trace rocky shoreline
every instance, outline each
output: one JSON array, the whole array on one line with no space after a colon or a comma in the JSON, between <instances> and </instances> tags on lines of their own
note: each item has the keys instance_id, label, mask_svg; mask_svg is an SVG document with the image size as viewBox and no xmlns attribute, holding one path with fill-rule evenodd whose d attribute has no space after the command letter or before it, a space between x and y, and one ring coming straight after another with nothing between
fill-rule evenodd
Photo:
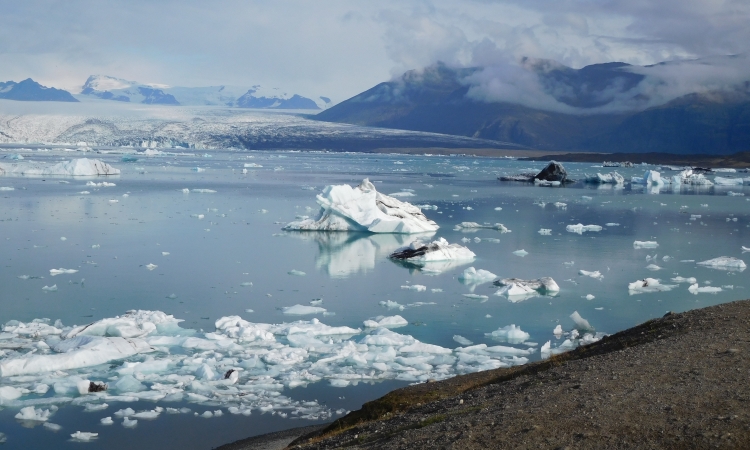
<instances>
[{"instance_id":1,"label":"rocky shoreline","mask_svg":"<svg viewBox=\"0 0 750 450\"><path fill-rule=\"evenodd\" d=\"M303 449L322 449L343 447L388 449L443 448L481 449L491 448L741 448L750 442L750 386L747 381L750 370L750 299L666 316L605 338L601 341L549 359L519 367L482 372L398 389L323 428L296 439L286 448ZM234 447L230 448L283 448L281 442L275 447Z\"/></svg>"}]
</instances>

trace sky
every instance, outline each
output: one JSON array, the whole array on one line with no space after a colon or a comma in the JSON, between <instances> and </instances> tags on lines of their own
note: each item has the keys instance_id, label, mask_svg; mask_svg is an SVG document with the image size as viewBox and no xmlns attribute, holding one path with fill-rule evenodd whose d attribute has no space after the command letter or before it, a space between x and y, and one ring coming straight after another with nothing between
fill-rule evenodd
<instances>
[{"instance_id":1,"label":"sky","mask_svg":"<svg viewBox=\"0 0 750 450\"><path fill-rule=\"evenodd\" d=\"M641 65L664 61L747 53L750 48L750 0L436 0L320 1L190 0L14 0L0 3L0 81L32 78L46 85L78 92L89 75L102 74L145 83L156 83L174 86L251 85L258 84L308 96L327 96L338 102L411 69L418 69L439 61L458 66L513 66L521 57L551 59L575 68L595 63L618 61Z\"/></svg>"}]
</instances>

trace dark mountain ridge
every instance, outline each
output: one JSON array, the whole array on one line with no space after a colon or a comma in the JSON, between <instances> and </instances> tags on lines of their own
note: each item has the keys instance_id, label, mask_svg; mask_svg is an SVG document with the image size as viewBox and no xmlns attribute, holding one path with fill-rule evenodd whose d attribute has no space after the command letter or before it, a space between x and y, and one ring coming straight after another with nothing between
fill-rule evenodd
<instances>
[{"instance_id":1,"label":"dark mountain ridge","mask_svg":"<svg viewBox=\"0 0 750 450\"><path fill-rule=\"evenodd\" d=\"M619 152L661 152L685 154L727 154L750 149L750 88L747 83L736 86L734 91L683 95L657 106L648 106L661 87L657 82L652 84L657 88L650 90L640 88L647 76L635 71L640 68L617 62L587 66L581 69L573 69L550 61L528 60L525 67L535 76L557 110L522 105L508 101L492 101L477 98L475 94L476 80L483 75L482 68L452 68L440 63L420 71L409 71L398 79L382 83L315 116L319 120L391 128L442 133L509 142L544 150ZM618 103L632 105L630 110L616 107ZM647 105L639 110L638 105Z\"/></svg>"},{"instance_id":2,"label":"dark mountain ridge","mask_svg":"<svg viewBox=\"0 0 750 450\"><path fill-rule=\"evenodd\" d=\"M64 90L43 86L30 78L18 82L10 81L4 82L0 82L0 99L14 100L19 101L50 101L73 102L79 102L70 93Z\"/></svg>"}]
</instances>

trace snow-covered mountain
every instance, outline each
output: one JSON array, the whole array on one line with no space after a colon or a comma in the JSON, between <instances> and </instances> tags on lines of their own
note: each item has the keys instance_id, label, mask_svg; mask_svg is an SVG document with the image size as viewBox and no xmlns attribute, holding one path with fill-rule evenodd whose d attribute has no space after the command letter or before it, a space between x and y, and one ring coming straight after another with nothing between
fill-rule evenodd
<instances>
[{"instance_id":1,"label":"snow-covered mountain","mask_svg":"<svg viewBox=\"0 0 750 450\"><path fill-rule=\"evenodd\" d=\"M171 87L166 85L152 84L144 84L104 75L93 75L88 78L81 91L81 95L96 97L101 99L135 103L196 106L209 105L216 105L245 108L272 109L326 109L331 103L330 99L323 97L312 99L296 94L290 94L278 88L268 88L258 85L250 87L230 86L186 87Z\"/></svg>"},{"instance_id":2,"label":"snow-covered mountain","mask_svg":"<svg viewBox=\"0 0 750 450\"><path fill-rule=\"evenodd\" d=\"M68 91L43 86L30 78L19 82L10 81L6 82L0 82L0 99L4 99L22 101L47 101L74 102L78 101Z\"/></svg>"}]
</instances>

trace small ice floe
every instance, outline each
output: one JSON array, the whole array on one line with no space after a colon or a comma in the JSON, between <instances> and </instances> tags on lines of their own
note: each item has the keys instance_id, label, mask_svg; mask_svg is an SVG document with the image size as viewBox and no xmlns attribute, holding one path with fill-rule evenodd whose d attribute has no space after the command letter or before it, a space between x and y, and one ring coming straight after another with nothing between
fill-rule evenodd
<instances>
[{"instance_id":1,"label":"small ice floe","mask_svg":"<svg viewBox=\"0 0 750 450\"><path fill-rule=\"evenodd\" d=\"M574 311L570 316L576 326L576 330L583 331L594 331L594 329L586 319L582 318L578 312Z\"/></svg>"},{"instance_id":2,"label":"small ice floe","mask_svg":"<svg viewBox=\"0 0 750 450\"><path fill-rule=\"evenodd\" d=\"M538 231L538 233L541 235L551 235L552 230L550 229L545 229L543 228Z\"/></svg>"},{"instance_id":3,"label":"small ice floe","mask_svg":"<svg viewBox=\"0 0 750 450\"><path fill-rule=\"evenodd\" d=\"M433 221L428 219L419 208L411 204L377 192L374 185L366 178L359 186L353 188L348 185L328 185L317 197L317 202L321 207L317 217L313 219L305 219L287 224L282 229L286 230L349 231L367 231L375 233L402 233L406 234L436 231L440 227Z\"/></svg>"},{"instance_id":4,"label":"small ice floe","mask_svg":"<svg viewBox=\"0 0 750 450\"><path fill-rule=\"evenodd\" d=\"M528 252L523 249L518 250L513 252L512 253L517 256L524 257L528 255Z\"/></svg>"},{"instance_id":5,"label":"small ice floe","mask_svg":"<svg viewBox=\"0 0 750 450\"><path fill-rule=\"evenodd\" d=\"M50 410L37 409L33 406L28 406L21 409L15 416L16 419L20 420L38 422L46 422L49 418L51 414Z\"/></svg>"},{"instance_id":6,"label":"small ice floe","mask_svg":"<svg viewBox=\"0 0 750 450\"><path fill-rule=\"evenodd\" d=\"M593 200L593 197L584 195L580 197L583 198L581 199L588 201Z\"/></svg>"},{"instance_id":7,"label":"small ice floe","mask_svg":"<svg viewBox=\"0 0 750 450\"><path fill-rule=\"evenodd\" d=\"M602 230L602 227L598 225L584 225L580 223L573 225L568 225L566 228L567 231L581 235L585 232L593 231L597 232Z\"/></svg>"},{"instance_id":8,"label":"small ice floe","mask_svg":"<svg viewBox=\"0 0 750 450\"><path fill-rule=\"evenodd\" d=\"M138 420L134 419L130 419L129 417L125 417L122 423L123 427L130 428L137 426Z\"/></svg>"},{"instance_id":9,"label":"small ice floe","mask_svg":"<svg viewBox=\"0 0 750 450\"><path fill-rule=\"evenodd\" d=\"M501 207L495 207L494 210L497 211L502 211L503 208Z\"/></svg>"},{"instance_id":10,"label":"small ice floe","mask_svg":"<svg viewBox=\"0 0 750 450\"><path fill-rule=\"evenodd\" d=\"M415 205L419 208L423 210L438 210L438 206L434 205L426 204L423 204L419 205Z\"/></svg>"},{"instance_id":11,"label":"small ice floe","mask_svg":"<svg viewBox=\"0 0 750 450\"><path fill-rule=\"evenodd\" d=\"M244 163L244 168L262 168L263 166L259 164L253 163Z\"/></svg>"},{"instance_id":12,"label":"small ice floe","mask_svg":"<svg viewBox=\"0 0 750 450\"><path fill-rule=\"evenodd\" d=\"M170 255L170 252L161 252L162 256L166 256Z\"/></svg>"},{"instance_id":13,"label":"small ice floe","mask_svg":"<svg viewBox=\"0 0 750 450\"><path fill-rule=\"evenodd\" d=\"M418 292L423 292L427 290L426 286L416 284L418 285L403 285L402 284L401 289L407 290L410 290Z\"/></svg>"},{"instance_id":14,"label":"small ice floe","mask_svg":"<svg viewBox=\"0 0 750 450\"><path fill-rule=\"evenodd\" d=\"M584 174L584 182L592 184L611 184L620 185L624 184L624 177L615 171L607 174L603 174L599 173L592 175Z\"/></svg>"},{"instance_id":15,"label":"small ice floe","mask_svg":"<svg viewBox=\"0 0 750 450\"><path fill-rule=\"evenodd\" d=\"M306 276L306 274L305 272L294 269L291 270L287 272L289 275L298 276Z\"/></svg>"},{"instance_id":16,"label":"small ice floe","mask_svg":"<svg viewBox=\"0 0 750 450\"><path fill-rule=\"evenodd\" d=\"M84 411L87 412L91 412L100 411L108 408L110 406L106 403L99 404L91 403L86 403L84 406Z\"/></svg>"},{"instance_id":17,"label":"small ice floe","mask_svg":"<svg viewBox=\"0 0 750 450\"><path fill-rule=\"evenodd\" d=\"M720 177L718 176L714 178L714 184L717 186L743 186L743 178L732 178Z\"/></svg>"},{"instance_id":18,"label":"small ice floe","mask_svg":"<svg viewBox=\"0 0 750 450\"><path fill-rule=\"evenodd\" d=\"M652 170L647 170L642 177L631 177L631 184L640 184L648 186L660 186L664 185L664 181L663 181L659 172Z\"/></svg>"},{"instance_id":19,"label":"small ice floe","mask_svg":"<svg viewBox=\"0 0 750 450\"><path fill-rule=\"evenodd\" d=\"M750 248L743 246L741 246L741 249L743 253L746 252L750 252Z\"/></svg>"},{"instance_id":20,"label":"small ice floe","mask_svg":"<svg viewBox=\"0 0 750 450\"><path fill-rule=\"evenodd\" d=\"M197 167L193 167L195 168L190 169L195 172L205 172L206 169L205 168Z\"/></svg>"},{"instance_id":21,"label":"small ice floe","mask_svg":"<svg viewBox=\"0 0 750 450\"><path fill-rule=\"evenodd\" d=\"M479 300L483 302L489 299L490 298L486 295L474 294L468 293L470 294L462 294L463 297L468 298L474 300Z\"/></svg>"},{"instance_id":22,"label":"small ice floe","mask_svg":"<svg viewBox=\"0 0 750 450\"><path fill-rule=\"evenodd\" d=\"M0 187L0 191L11 191L16 190L12 187Z\"/></svg>"},{"instance_id":23,"label":"small ice floe","mask_svg":"<svg viewBox=\"0 0 750 450\"><path fill-rule=\"evenodd\" d=\"M591 294L587 294L584 298L587 300L591 301L591 300L595 299L595 296Z\"/></svg>"},{"instance_id":24,"label":"small ice floe","mask_svg":"<svg viewBox=\"0 0 750 450\"><path fill-rule=\"evenodd\" d=\"M44 428L54 432L57 432L61 430L63 428L60 425L48 422L45 422L43 425Z\"/></svg>"},{"instance_id":25,"label":"small ice floe","mask_svg":"<svg viewBox=\"0 0 750 450\"><path fill-rule=\"evenodd\" d=\"M647 268L645 269L653 271L657 271L662 269L661 267L654 264L651 264L645 267Z\"/></svg>"},{"instance_id":26,"label":"small ice floe","mask_svg":"<svg viewBox=\"0 0 750 450\"><path fill-rule=\"evenodd\" d=\"M210 189L205 189L201 188L199 189L192 189L191 192L198 193L215 193L218 191Z\"/></svg>"},{"instance_id":27,"label":"small ice floe","mask_svg":"<svg viewBox=\"0 0 750 450\"><path fill-rule=\"evenodd\" d=\"M733 257L723 256L696 263L700 265L711 268L725 270L742 271L746 269L746 264L740 259Z\"/></svg>"},{"instance_id":28,"label":"small ice floe","mask_svg":"<svg viewBox=\"0 0 750 450\"><path fill-rule=\"evenodd\" d=\"M113 203L117 203L120 201L116 199L111 199L110 198L109 203L115 204Z\"/></svg>"},{"instance_id":29,"label":"small ice floe","mask_svg":"<svg viewBox=\"0 0 750 450\"><path fill-rule=\"evenodd\" d=\"M298 304L296 305L282 308L282 313L289 315L304 315L324 313L327 311L325 308L313 306L303 305Z\"/></svg>"},{"instance_id":30,"label":"small ice floe","mask_svg":"<svg viewBox=\"0 0 750 450\"><path fill-rule=\"evenodd\" d=\"M72 440L82 442L89 442L97 438L98 437L98 433L76 431L75 433L71 434L71 436Z\"/></svg>"},{"instance_id":31,"label":"small ice floe","mask_svg":"<svg viewBox=\"0 0 750 450\"><path fill-rule=\"evenodd\" d=\"M442 272L451 268L458 264L464 264L473 261L476 255L472 251L467 248L457 244L451 244L443 238L427 243L420 240L415 240L407 246L398 249L389 255L389 258L395 260L412 265L416 265L425 269Z\"/></svg>"},{"instance_id":32,"label":"small ice floe","mask_svg":"<svg viewBox=\"0 0 750 450\"><path fill-rule=\"evenodd\" d=\"M50 286L45 285L45 286L42 287L42 290L48 292L55 292L59 289L58 288L55 283L54 285Z\"/></svg>"},{"instance_id":33,"label":"small ice floe","mask_svg":"<svg viewBox=\"0 0 750 450\"><path fill-rule=\"evenodd\" d=\"M692 294L696 295L700 293L708 293L715 294L722 291L722 287L707 286L699 287L698 283L694 283L688 287L688 291Z\"/></svg>"},{"instance_id":34,"label":"small ice floe","mask_svg":"<svg viewBox=\"0 0 750 450\"><path fill-rule=\"evenodd\" d=\"M381 327L388 328L395 328L402 327L408 325L408 323L402 316L398 315L392 316L378 316L364 321L363 324L365 328L377 328Z\"/></svg>"},{"instance_id":35,"label":"small ice floe","mask_svg":"<svg viewBox=\"0 0 750 450\"><path fill-rule=\"evenodd\" d=\"M463 222L454 226L454 231L476 231L480 229L490 229L499 231L502 233L507 233L512 232L501 223L489 224L480 224L476 222Z\"/></svg>"},{"instance_id":36,"label":"small ice floe","mask_svg":"<svg viewBox=\"0 0 750 450\"><path fill-rule=\"evenodd\" d=\"M115 183L103 182L95 183L97 182L90 181L88 182L87 182L85 186L98 187L115 187L116 185Z\"/></svg>"},{"instance_id":37,"label":"small ice floe","mask_svg":"<svg viewBox=\"0 0 750 450\"><path fill-rule=\"evenodd\" d=\"M559 209L565 209L567 208L567 204L562 202L555 202L553 205Z\"/></svg>"},{"instance_id":38,"label":"small ice floe","mask_svg":"<svg viewBox=\"0 0 750 450\"><path fill-rule=\"evenodd\" d=\"M535 280L525 280L513 278L502 279L494 282L494 284L502 287L496 291L494 295L507 297L512 302L519 302L537 296L541 294L546 295L554 295L559 291L559 287L555 281L549 277L545 277Z\"/></svg>"},{"instance_id":39,"label":"small ice floe","mask_svg":"<svg viewBox=\"0 0 750 450\"><path fill-rule=\"evenodd\" d=\"M403 311L405 308L405 306L400 304L397 302L391 300L388 300L384 301L380 301L379 304L384 307L388 309L397 309Z\"/></svg>"},{"instance_id":40,"label":"small ice floe","mask_svg":"<svg viewBox=\"0 0 750 450\"><path fill-rule=\"evenodd\" d=\"M453 340L461 345L466 346L474 345L473 344L473 342L460 335L453 335Z\"/></svg>"},{"instance_id":41,"label":"small ice floe","mask_svg":"<svg viewBox=\"0 0 750 450\"><path fill-rule=\"evenodd\" d=\"M515 344L520 344L530 339L530 334L526 332L522 331L522 329L513 324L506 326L498 329L490 333L486 333L484 335L500 341Z\"/></svg>"},{"instance_id":42,"label":"small ice floe","mask_svg":"<svg viewBox=\"0 0 750 450\"><path fill-rule=\"evenodd\" d=\"M728 191L727 194L729 196L739 196L744 197L745 195L745 194L740 192Z\"/></svg>"},{"instance_id":43,"label":"small ice floe","mask_svg":"<svg viewBox=\"0 0 750 450\"><path fill-rule=\"evenodd\" d=\"M493 281L498 277L496 275L486 270L480 269L476 269L473 267L469 267L463 271L463 272L458 278L459 281L464 284L471 285L469 284L477 285Z\"/></svg>"},{"instance_id":44,"label":"small ice floe","mask_svg":"<svg viewBox=\"0 0 750 450\"><path fill-rule=\"evenodd\" d=\"M100 419L100 424L103 425L113 425L114 423L114 422L111 416L110 416Z\"/></svg>"},{"instance_id":45,"label":"small ice floe","mask_svg":"<svg viewBox=\"0 0 750 450\"><path fill-rule=\"evenodd\" d=\"M617 223L609 222L611 223L606 223L605 226L610 227L621 226L619 225L621 224Z\"/></svg>"},{"instance_id":46,"label":"small ice floe","mask_svg":"<svg viewBox=\"0 0 750 450\"><path fill-rule=\"evenodd\" d=\"M50 269L50 275L53 276L64 274L73 274L78 272L78 270L74 269L68 269L61 268L57 269Z\"/></svg>"},{"instance_id":47,"label":"small ice floe","mask_svg":"<svg viewBox=\"0 0 750 450\"><path fill-rule=\"evenodd\" d=\"M693 284L697 283L697 279L694 277L684 278L680 276L678 276L670 279L672 282L681 283L686 283Z\"/></svg>"},{"instance_id":48,"label":"small ice floe","mask_svg":"<svg viewBox=\"0 0 750 450\"><path fill-rule=\"evenodd\" d=\"M157 265L150 263L144 266L150 271L152 271L158 267Z\"/></svg>"},{"instance_id":49,"label":"small ice floe","mask_svg":"<svg viewBox=\"0 0 750 450\"><path fill-rule=\"evenodd\" d=\"M603 275L598 271L588 271L582 269L578 271L579 275L587 276L596 279L603 279Z\"/></svg>"},{"instance_id":50,"label":"small ice floe","mask_svg":"<svg viewBox=\"0 0 750 450\"><path fill-rule=\"evenodd\" d=\"M628 285L629 294L634 295L644 293L664 292L673 289L677 285L671 285L661 284L659 279L649 278L644 279L633 282Z\"/></svg>"},{"instance_id":51,"label":"small ice floe","mask_svg":"<svg viewBox=\"0 0 750 450\"><path fill-rule=\"evenodd\" d=\"M655 241L634 241L633 246L636 249L651 249L656 248L660 245Z\"/></svg>"}]
</instances>

